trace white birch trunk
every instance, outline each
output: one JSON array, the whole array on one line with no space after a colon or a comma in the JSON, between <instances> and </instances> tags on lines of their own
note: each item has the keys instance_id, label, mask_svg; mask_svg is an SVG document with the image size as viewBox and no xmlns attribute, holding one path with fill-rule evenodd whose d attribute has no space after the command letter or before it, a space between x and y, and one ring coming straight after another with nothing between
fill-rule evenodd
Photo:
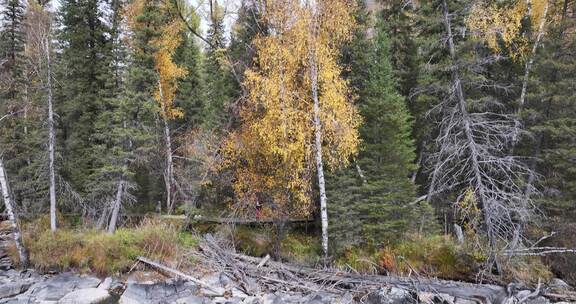
<instances>
[{"instance_id":1,"label":"white birch trunk","mask_svg":"<svg viewBox=\"0 0 576 304\"><path fill-rule=\"evenodd\" d=\"M166 174L165 178L166 190L167 210L168 214L171 214L173 210L172 189L174 184L173 165L172 144L169 125L166 119L167 118L163 118L164 128L164 132L166 147Z\"/></svg>"},{"instance_id":2,"label":"white birch trunk","mask_svg":"<svg viewBox=\"0 0 576 304\"><path fill-rule=\"evenodd\" d=\"M310 75L312 83L312 95L314 104L313 109L313 115L315 131L315 143L316 165L319 188L320 200L321 227L322 231L322 248L324 257L327 262L328 255L328 225L327 202L327 198L325 188L325 182L323 166L322 151L322 135L320 115L320 108L318 94L317 69L317 65L314 52L312 52L310 59Z\"/></svg>"},{"instance_id":3,"label":"white birch trunk","mask_svg":"<svg viewBox=\"0 0 576 304\"><path fill-rule=\"evenodd\" d=\"M13 236L19 256L20 260L20 265L25 269L28 265L28 255L26 250L23 244L21 231L19 225L17 216L14 210L13 202L9 191L8 180L5 169L3 163L3 161L0 157L0 186L7 214L12 227Z\"/></svg>"},{"instance_id":4,"label":"white birch trunk","mask_svg":"<svg viewBox=\"0 0 576 304\"><path fill-rule=\"evenodd\" d=\"M542 18L540 21L537 35L533 46L531 51L530 58L526 61L525 66L524 77L523 79L521 92L518 113L522 110L524 106L527 92L527 85L528 79L534 60L537 50L544 33L545 25L549 6L548 1L546 1Z\"/></svg>"},{"instance_id":5,"label":"white birch trunk","mask_svg":"<svg viewBox=\"0 0 576 304\"><path fill-rule=\"evenodd\" d=\"M52 231L56 231L56 196L55 173L55 138L54 117L52 93L51 67L50 46L49 38L46 36L45 41L46 60L47 68L47 99L48 105L48 129L49 135L48 142L49 164L49 186L50 208L50 226Z\"/></svg>"},{"instance_id":6,"label":"white birch trunk","mask_svg":"<svg viewBox=\"0 0 576 304\"><path fill-rule=\"evenodd\" d=\"M161 115L162 121L164 125L164 138L166 146L166 167L164 177L166 192L166 197L167 213L171 214L173 209L172 192L172 188L174 184L173 165L172 144L170 130L167 118ZM160 96L160 102L163 103L163 93L161 83L158 79L158 84ZM164 108L164 107L161 103L161 107Z\"/></svg>"}]
</instances>

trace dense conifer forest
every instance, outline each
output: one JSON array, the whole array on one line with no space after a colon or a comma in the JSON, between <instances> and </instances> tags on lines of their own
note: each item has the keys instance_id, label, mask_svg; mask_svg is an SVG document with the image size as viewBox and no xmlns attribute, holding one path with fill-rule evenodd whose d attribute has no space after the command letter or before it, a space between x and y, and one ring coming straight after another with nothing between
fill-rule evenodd
<instances>
[{"instance_id":1,"label":"dense conifer forest","mask_svg":"<svg viewBox=\"0 0 576 304\"><path fill-rule=\"evenodd\" d=\"M42 270L78 268L102 274L127 272L136 256L147 255L167 263L182 251L155 251L144 245L152 234L166 246L193 247L207 231L230 242L239 251L254 256L270 255L277 261L382 274L414 275L471 281L538 283L555 277L576 285L576 2L569 0L431 0L234 0L0 0L0 180L2 192L1 219L9 221L16 243L13 260ZM98 238L107 238L110 248L97 247Z\"/></svg>"}]
</instances>

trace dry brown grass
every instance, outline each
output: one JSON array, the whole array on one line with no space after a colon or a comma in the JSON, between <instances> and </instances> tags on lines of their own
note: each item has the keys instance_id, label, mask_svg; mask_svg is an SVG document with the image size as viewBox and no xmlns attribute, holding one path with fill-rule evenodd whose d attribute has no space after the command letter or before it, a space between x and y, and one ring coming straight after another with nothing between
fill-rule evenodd
<instances>
[{"instance_id":1,"label":"dry brown grass","mask_svg":"<svg viewBox=\"0 0 576 304\"><path fill-rule=\"evenodd\" d=\"M181 233L176 225L164 223L158 220L146 220L137 227L130 229L121 228L113 235L100 231L85 229L60 229L54 234L48 229L40 232L37 226L28 224L29 230L25 231L25 244L29 248L32 265L43 271L74 269L81 271L92 272L102 276L123 273L132 266L138 256L145 256L169 265L175 266L184 262L185 252L196 246L197 238L187 233Z\"/></svg>"}]
</instances>

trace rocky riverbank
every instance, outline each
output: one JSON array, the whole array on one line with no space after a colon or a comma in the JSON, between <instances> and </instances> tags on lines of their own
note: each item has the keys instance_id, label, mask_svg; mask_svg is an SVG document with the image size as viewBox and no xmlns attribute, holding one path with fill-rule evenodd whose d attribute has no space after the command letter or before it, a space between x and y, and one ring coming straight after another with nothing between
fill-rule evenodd
<instances>
[{"instance_id":1,"label":"rocky riverbank","mask_svg":"<svg viewBox=\"0 0 576 304\"><path fill-rule=\"evenodd\" d=\"M336 294L319 291L312 291L304 293L290 292L268 292L264 291L257 295L250 296L242 291L232 278L224 273L215 272L202 277L202 281L208 284L210 288L187 281L163 278L154 272L138 272L121 279L108 278L102 279L92 276L66 272L58 274L40 274L34 271L0 270L0 304L35 303L98 304L116 303L127 304L159 304L163 303L196 304L220 303L239 304L243 303L258 304L272 304L295 303L311 304L346 303L388 304L403 303L449 303L462 304L483 303L460 299L446 294L422 292L393 287L383 287L361 297L351 294ZM535 297L522 303L535 304L551 303L547 298ZM222 293L213 291L221 289Z\"/></svg>"},{"instance_id":2,"label":"rocky riverbank","mask_svg":"<svg viewBox=\"0 0 576 304\"><path fill-rule=\"evenodd\" d=\"M71 272L49 275L42 275L30 270L26 271L7 270L0 272L0 304L33 303L45 304L52 303L79 304L113 303L130 304L153 304L168 303L191 304L224 303L236 304L241 303L261 304L304 303L316 304L329 303L354 303L352 295L341 296L320 292L305 294L288 293L284 294L272 293L263 293L257 296L249 296L235 287L231 279L224 274L215 273L202 278L204 282L208 282L213 288L223 289L224 293L220 294L190 282L173 279L158 279L157 275L146 273L139 273L122 280L110 278L100 279L93 276L82 275ZM397 297L406 295L391 290ZM146 280L147 275L156 279Z\"/></svg>"}]
</instances>

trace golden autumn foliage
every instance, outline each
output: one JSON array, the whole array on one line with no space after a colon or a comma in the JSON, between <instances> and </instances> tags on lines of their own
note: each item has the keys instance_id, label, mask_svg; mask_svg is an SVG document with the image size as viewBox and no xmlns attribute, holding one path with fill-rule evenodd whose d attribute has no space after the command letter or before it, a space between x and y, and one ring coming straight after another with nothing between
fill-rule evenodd
<instances>
[{"instance_id":1,"label":"golden autumn foliage","mask_svg":"<svg viewBox=\"0 0 576 304\"><path fill-rule=\"evenodd\" d=\"M153 26L159 35L150 41L155 48L154 56L155 68L158 74L158 85L153 96L160 106L160 113L164 119L171 119L183 117L183 113L180 108L174 107L173 103L177 88L177 80L187 75L187 69L178 66L173 60L173 57L182 40L180 33L184 28L182 21L174 16L170 11L172 8L169 2L157 2L146 0L136 0L127 6L126 13L128 20L128 25L133 29L137 29L143 26L139 20L141 15L148 6L153 5L163 15L166 22L159 22ZM150 27L150 24L145 25Z\"/></svg>"},{"instance_id":2,"label":"golden autumn foliage","mask_svg":"<svg viewBox=\"0 0 576 304\"><path fill-rule=\"evenodd\" d=\"M315 52L318 68L319 97L324 159L329 166L336 167L347 163L350 157L356 153L359 142L358 129L360 117L352 101L352 96L348 84L341 76L342 68L337 65L340 45L351 37L352 30L355 25L350 7L355 1L345 0L317 1L319 11L317 34L311 37L310 32L314 15L310 9L297 0L270 0L264 2L264 20L269 28L269 35L257 37L254 43L258 52L255 67L246 71L244 85L247 89L248 95L240 113L242 123L240 128L229 135L224 146L225 166L234 168L236 174L234 188L237 199L236 209L248 212L252 207L256 196L265 200L263 214L276 217L307 215L311 209L312 184L315 170L312 83L310 76L310 53Z\"/></svg>"},{"instance_id":3,"label":"golden autumn foliage","mask_svg":"<svg viewBox=\"0 0 576 304\"><path fill-rule=\"evenodd\" d=\"M159 49L155 54L155 66L159 76L159 84L155 94L155 98L159 103L161 107L161 113L165 119L179 118L183 116L182 110L173 106L174 101L177 88L177 83L178 79L186 76L187 72L184 68L178 66L173 62L173 57L176 50L181 43L180 33L183 28L183 23L179 20L173 20L162 29L162 34L151 42Z\"/></svg>"},{"instance_id":4,"label":"golden autumn foliage","mask_svg":"<svg viewBox=\"0 0 576 304\"><path fill-rule=\"evenodd\" d=\"M472 8L466 21L467 25L473 33L483 39L492 51L499 54L505 51L515 60L524 60L530 49L530 38L523 33L523 26L522 21L528 16L530 20L530 30L535 36L542 22L547 22L545 12L550 4L551 0L534 0L528 1L522 0L518 0L506 5L499 5L495 3L479 1Z\"/></svg>"}]
</instances>

